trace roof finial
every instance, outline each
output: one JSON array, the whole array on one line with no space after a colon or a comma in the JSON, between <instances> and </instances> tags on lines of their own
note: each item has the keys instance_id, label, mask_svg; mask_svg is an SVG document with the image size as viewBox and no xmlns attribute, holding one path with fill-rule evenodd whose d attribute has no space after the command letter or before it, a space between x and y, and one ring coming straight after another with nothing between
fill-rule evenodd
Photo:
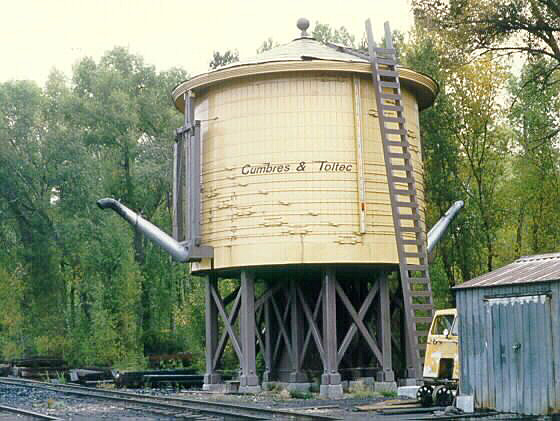
<instances>
[{"instance_id":1,"label":"roof finial","mask_svg":"<svg viewBox=\"0 0 560 421\"><path fill-rule=\"evenodd\" d=\"M310 23L308 19L302 17L298 19L297 24L298 29L302 30L301 31L301 37L308 37L308 33L306 32L310 25Z\"/></svg>"}]
</instances>

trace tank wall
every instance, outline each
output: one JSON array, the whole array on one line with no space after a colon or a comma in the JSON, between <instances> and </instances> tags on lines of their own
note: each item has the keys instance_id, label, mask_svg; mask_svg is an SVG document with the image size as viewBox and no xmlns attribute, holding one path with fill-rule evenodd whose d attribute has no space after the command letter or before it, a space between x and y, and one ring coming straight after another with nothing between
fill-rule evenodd
<instances>
[{"instance_id":1,"label":"tank wall","mask_svg":"<svg viewBox=\"0 0 560 421\"><path fill-rule=\"evenodd\" d=\"M212 85L205 92L196 92L196 118L203 120L202 187L202 242L214 248L214 268L311 263L398 263L380 134L371 77L354 73L294 72L235 79ZM415 96L403 89L405 113L422 217L424 213L424 187L418 123L418 107ZM362 136L365 177L365 233L360 232L358 149L360 131ZM209 260L193 264L193 271L211 269ZM361 110L359 118L355 118L356 98Z\"/></svg>"}]
</instances>

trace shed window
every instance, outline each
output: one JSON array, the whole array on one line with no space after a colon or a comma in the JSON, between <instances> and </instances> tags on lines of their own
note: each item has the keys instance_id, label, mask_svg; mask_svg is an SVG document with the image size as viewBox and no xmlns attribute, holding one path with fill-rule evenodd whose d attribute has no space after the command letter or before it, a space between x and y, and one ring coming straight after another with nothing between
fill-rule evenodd
<instances>
[{"instance_id":1,"label":"shed window","mask_svg":"<svg viewBox=\"0 0 560 421\"><path fill-rule=\"evenodd\" d=\"M454 315L441 315L435 318L431 334L436 335L444 335L444 331L446 328L448 332L450 332L453 324L454 319Z\"/></svg>"}]
</instances>

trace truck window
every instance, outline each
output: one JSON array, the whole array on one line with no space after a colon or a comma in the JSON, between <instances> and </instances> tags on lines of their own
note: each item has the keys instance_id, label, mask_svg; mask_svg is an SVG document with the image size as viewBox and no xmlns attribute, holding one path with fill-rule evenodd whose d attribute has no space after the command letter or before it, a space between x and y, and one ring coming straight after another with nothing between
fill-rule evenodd
<instances>
[{"instance_id":1,"label":"truck window","mask_svg":"<svg viewBox=\"0 0 560 421\"><path fill-rule=\"evenodd\" d=\"M451 332L451 335L456 336L458 336L458 319L456 316L454 321Z\"/></svg>"},{"instance_id":2,"label":"truck window","mask_svg":"<svg viewBox=\"0 0 560 421\"><path fill-rule=\"evenodd\" d=\"M436 317L433 326L431 334L436 335L443 335L446 328L448 332L451 332L451 328L453 324L454 316L452 315L441 315Z\"/></svg>"}]
</instances>

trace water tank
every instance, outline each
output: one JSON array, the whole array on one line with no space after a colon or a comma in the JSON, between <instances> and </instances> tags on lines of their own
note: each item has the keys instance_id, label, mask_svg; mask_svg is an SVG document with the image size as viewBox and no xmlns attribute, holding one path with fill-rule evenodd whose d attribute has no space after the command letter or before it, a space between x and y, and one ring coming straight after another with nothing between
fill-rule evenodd
<instances>
[{"instance_id":1,"label":"water tank","mask_svg":"<svg viewBox=\"0 0 560 421\"><path fill-rule=\"evenodd\" d=\"M398 259L373 85L368 61L351 50L325 44L305 35L285 45L275 48L246 61L233 64L195 77L178 85L172 93L177 109L184 111L186 93L194 95L194 115L202 124L201 179L201 243L213 247L215 258L193 263L192 272L268 266L314 264L398 264ZM401 67L399 72L421 216L424 217L424 184L418 112L431 104L437 92L437 84L429 77Z\"/></svg>"}]
</instances>

